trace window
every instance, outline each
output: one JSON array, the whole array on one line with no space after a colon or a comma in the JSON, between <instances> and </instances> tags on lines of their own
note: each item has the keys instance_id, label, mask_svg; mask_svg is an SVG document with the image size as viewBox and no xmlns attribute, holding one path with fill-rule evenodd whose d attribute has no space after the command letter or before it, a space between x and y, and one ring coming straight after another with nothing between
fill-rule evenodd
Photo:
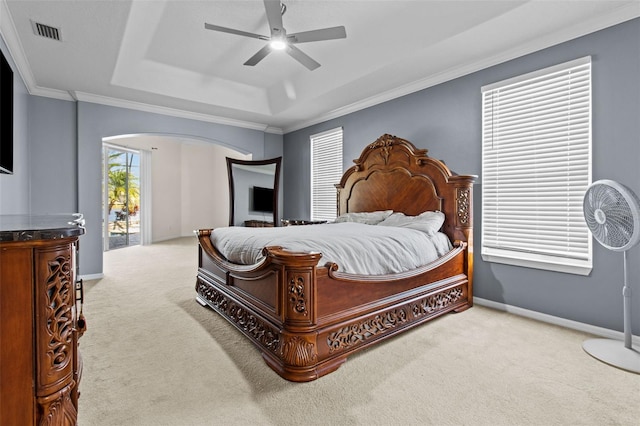
<instances>
[{"instance_id":1,"label":"window","mask_svg":"<svg viewBox=\"0 0 640 426\"><path fill-rule=\"evenodd\" d=\"M587 57L490 85L482 88L483 116L482 185L482 256L483 260L586 275L591 271L592 240L583 218L582 202L584 194L591 181L591 60Z\"/></svg>"},{"instance_id":2,"label":"window","mask_svg":"<svg viewBox=\"0 0 640 426\"><path fill-rule=\"evenodd\" d=\"M311 144L311 220L335 220L337 211L337 192L335 184L339 183L343 173L342 156L343 132L342 128L338 128L310 136Z\"/></svg>"}]
</instances>

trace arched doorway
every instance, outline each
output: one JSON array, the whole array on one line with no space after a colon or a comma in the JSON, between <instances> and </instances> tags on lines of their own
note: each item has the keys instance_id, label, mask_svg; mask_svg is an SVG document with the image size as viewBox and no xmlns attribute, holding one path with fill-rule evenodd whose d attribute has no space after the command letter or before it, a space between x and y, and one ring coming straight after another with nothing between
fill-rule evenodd
<instances>
[{"instance_id":1,"label":"arched doorway","mask_svg":"<svg viewBox=\"0 0 640 426\"><path fill-rule=\"evenodd\" d=\"M118 168L108 163L109 158L118 158L130 162L133 179L133 190L128 204L129 209L123 212L120 203L109 211L109 198L103 196L104 250L140 243L145 244L193 235L193 230L199 228L224 226L228 224L229 203L226 158L251 159L252 155L242 153L214 142L185 136L154 134L135 134L104 138L103 166L105 170L103 180L105 189L110 177L107 172ZM136 155L139 155L139 177L135 177ZM119 228L109 223L114 219L119 220Z\"/></svg>"}]
</instances>

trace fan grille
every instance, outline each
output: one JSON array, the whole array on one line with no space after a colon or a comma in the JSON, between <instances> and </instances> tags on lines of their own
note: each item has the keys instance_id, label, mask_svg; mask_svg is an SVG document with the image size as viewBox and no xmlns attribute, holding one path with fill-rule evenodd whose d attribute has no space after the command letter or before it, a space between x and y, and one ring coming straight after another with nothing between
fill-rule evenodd
<instances>
[{"instance_id":1,"label":"fan grille","mask_svg":"<svg viewBox=\"0 0 640 426\"><path fill-rule=\"evenodd\" d=\"M640 204L635 194L622 185L618 188L605 181L598 181L590 186L584 199L584 214L587 225L596 240L606 247L612 250L626 250L638 242L638 219Z\"/></svg>"}]
</instances>

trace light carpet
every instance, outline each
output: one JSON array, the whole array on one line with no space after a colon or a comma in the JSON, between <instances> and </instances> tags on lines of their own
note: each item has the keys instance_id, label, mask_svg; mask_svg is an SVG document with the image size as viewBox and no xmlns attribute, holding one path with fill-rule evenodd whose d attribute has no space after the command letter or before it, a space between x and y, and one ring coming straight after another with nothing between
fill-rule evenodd
<instances>
[{"instance_id":1,"label":"light carpet","mask_svg":"<svg viewBox=\"0 0 640 426\"><path fill-rule=\"evenodd\" d=\"M640 425L640 376L602 364L585 353L580 346L586 334L478 306L459 314L449 314L353 356L335 372L309 383L291 383L281 378L264 363L258 350L218 314L194 301L197 264L197 243L194 236L151 245L126 248L105 252L104 279L86 282L84 311L89 328L79 343L85 366L80 387L79 424L83 426L124 425L528 425Z\"/></svg>"}]
</instances>

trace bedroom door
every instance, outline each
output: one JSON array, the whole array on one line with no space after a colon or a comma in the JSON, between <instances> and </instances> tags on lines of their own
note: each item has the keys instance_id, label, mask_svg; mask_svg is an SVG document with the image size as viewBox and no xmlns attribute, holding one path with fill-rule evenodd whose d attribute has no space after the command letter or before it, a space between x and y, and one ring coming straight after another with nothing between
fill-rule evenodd
<instances>
[{"instance_id":1,"label":"bedroom door","mask_svg":"<svg viewBox=\"0 0 640 426\"><path fill-rule=\"evenodd\" d=\"M140 152L138 151L112 145L103 144L103 197L104 251L140 244L141 236L140 218L141 214L140 208L141 204L140 177Z\"/></svg>"}]
</instances>

